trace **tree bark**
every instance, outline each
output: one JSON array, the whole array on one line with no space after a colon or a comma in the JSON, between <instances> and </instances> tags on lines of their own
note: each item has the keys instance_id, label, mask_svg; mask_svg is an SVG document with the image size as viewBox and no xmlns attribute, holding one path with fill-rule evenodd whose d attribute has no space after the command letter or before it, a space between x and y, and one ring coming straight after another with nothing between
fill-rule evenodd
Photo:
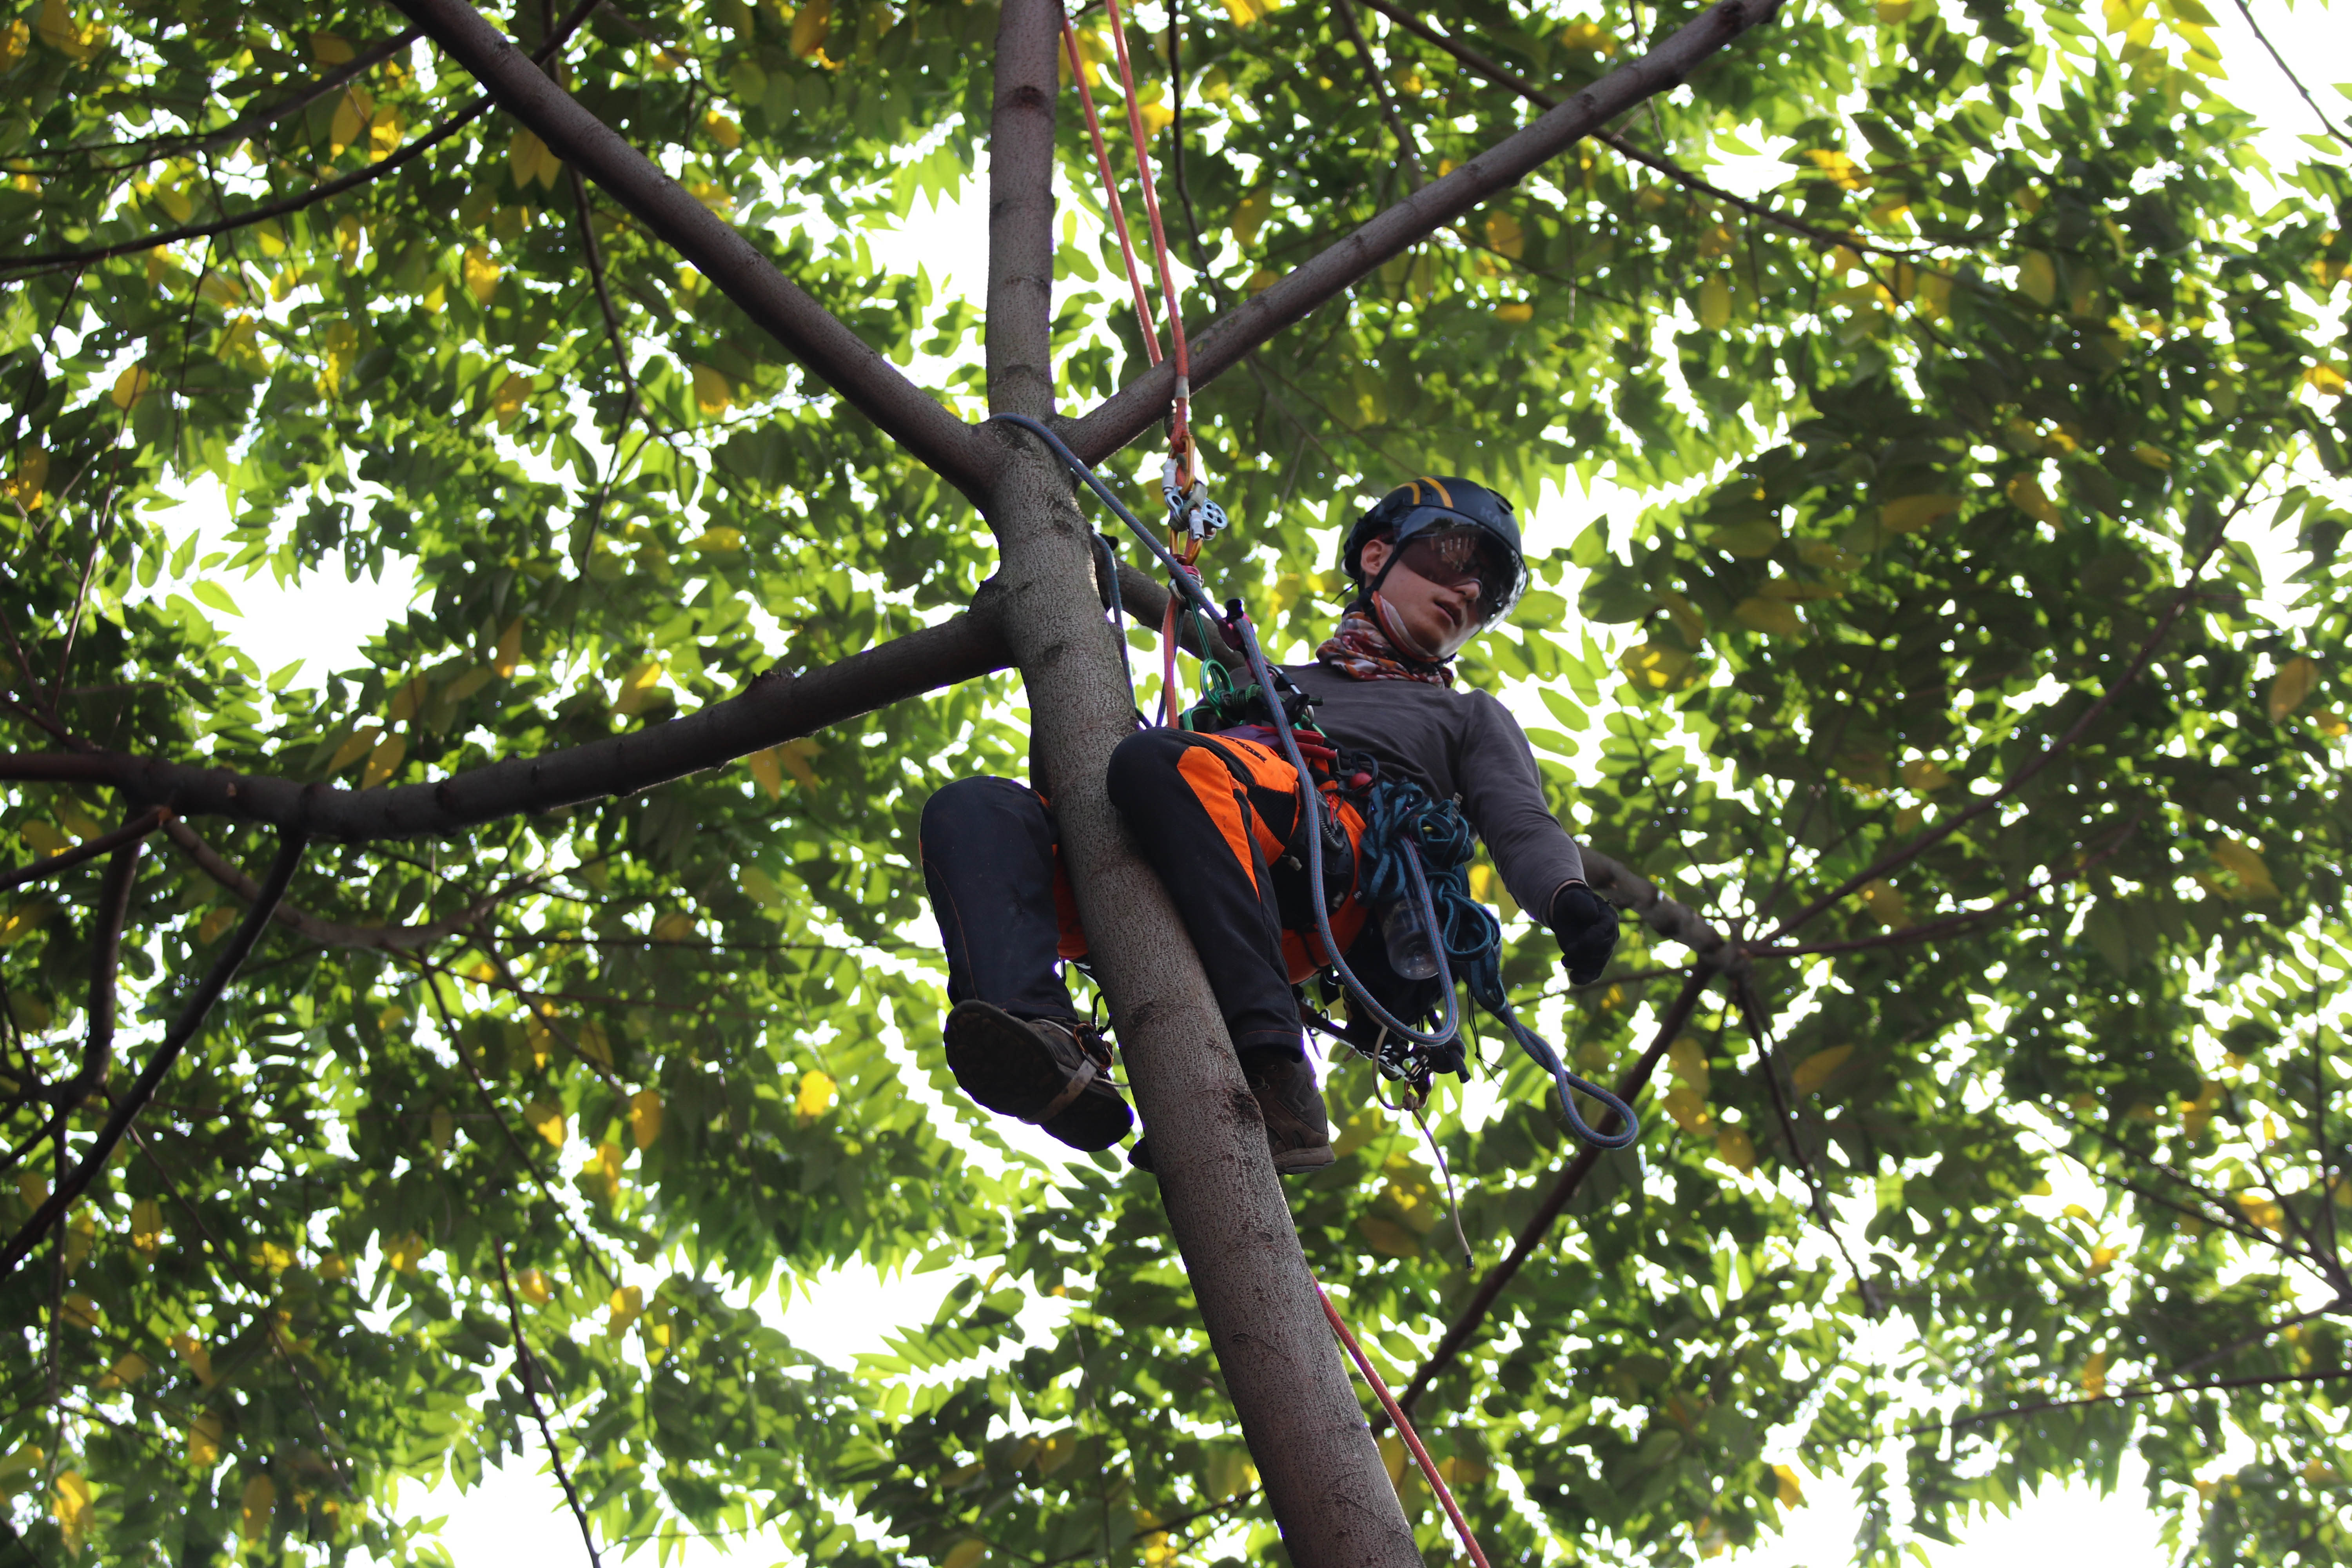
<instances>
[{"instance_id":1,"label":"tree bark","mask_svg":"<svg viewBox=\"0 0 2352 1568\"><path fill-rule=\"evenodd\" d=\"M1262 1120L1181 918L1108 802L1104 778L1112 749L1135 729L1122 661L1097 600L1090 529L1075 506L1067 473L1030 437L1001 427L1008 453L987 510L1003 552L998 619L1026 683L1041 787L1051 795L1091 960L1110 1001L1126 1072L1151 1143L1164 1205L1219 1365L1292 1560L1300 1568L1399 1568L1423 1561L1323 1319L1286 1197L1272 1165ZM1050 105L1057 82L1053 47L1059 23L1052 0L1005 0L997 55L998 138L991 146L992 220L1049 205L1052 159L1034 154L1033 94ZM988 377L997 410L1050 417L1050 380L1031 374L1050 326L1050 289L1027 283L1034 237L1023 236L992 259Z\"/></svg>"},{"instance_id":2,"label":"tree bark","mask_svg":"<svg viewBox=\"0 0 2352 1568\"><path fill-rule=\"evenodd\" d=\"M1517 182L1578 141L1654 94L1675 88L1705 59L1776 11L1778 0L1719 0L1661 45L1564 102L1496 146L1381 213L1233 311L1192 341L1190 380L1194 394L1252 352L1393 258ZM1161 418L1173 400L1173 366L1164 363L1103 402L1065 435L1074 452L1090 463L1098 463Z\"/></svg>"},{"instance_id":3,"label":"tree bark","mask_svg":"<svg viewBox=\"0 0 2352 1568\"><path fill-rule=\"evenodd\" d=\"M131 801L169 806L181 816L206 815L302 828L313 837L352 842L450 833L498 818L644 790L924 692L1003 668L1012 660L988 607L994 589L984 584L972 611L800 676L771 670L755 679L744 693L680 719L541 756L509 759L433 783L361 791L104 752L0 755L0 779L85 784L119 788Z\"/></svg>"},{"instance_id":4,"label":"tree bark","mask_svg":"<svg viewBox=\"0 0 2352 1568\"><path fill-rule=\"evenodd\" d=\"M531 129L560 157L578 167L691 262L819 378L837 391L893 440L976 500L984 491L992 447L782 273L751 243L565 92L465 0L394 0L425 32L486 89L500 108Z\"/></svg>"}]
</instances>

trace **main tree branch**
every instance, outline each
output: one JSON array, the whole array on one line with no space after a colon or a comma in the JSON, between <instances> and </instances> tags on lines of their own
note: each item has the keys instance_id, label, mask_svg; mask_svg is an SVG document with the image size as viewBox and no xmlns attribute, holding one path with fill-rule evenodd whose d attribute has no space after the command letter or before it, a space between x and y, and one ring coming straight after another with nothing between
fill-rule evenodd
<instances>
[{"instance_id":1,"label":"main tree branch","mask_svg":"<svg viewBox=\"0 0 2352 1568\"><path fill-rule=\"evenodd\" d=\"M0 755L0 779L74 783L120 789L140 803L167 805L180 816L207 815L300 828L316 837L352 842L446 834L499 818L638 791L725 763L907 698L1003 668L1011 660L1003 638L985 606L801 676L772 671L756 678L745 692L684 718L542 756L509 759L433 783L361 791L104 752Z\"/></svg>"},{"instance_id":2,"label":"main tree branch","mask_svg":"<svg viewBox=\"0 0 2352 1568\"><path fill-rule=\"evenodd\" d=\"M1719 0L1661 45L1559 105L1515 134L1370 220L1219 321L1192 343L1191 374L1194 392L1262 345L1386 263L1519 181L1579 141L1652 97L1677 86L1716 52L1776 12L1774 0ZM1164 363L1102 403L1070 429L1068 445L1088 462L1100 462L1147 429L1171 407L1174 384L1173 366Z\"/></svg>"},{"instance_id":3,"label":"main tree branch","mask_svg":"<svg viewBox=\"0 0 2352 1568\"><path fill-rule=\"evenodd\" d=\"M534 132L551 151L593 180L712 281L817 377L834 388L892 439L978 502L993 465L990 446L781 272L751 242L567 93L466 0L395 0L432 38L481 83L499 107Z\"/></svg>"}]
</instances>

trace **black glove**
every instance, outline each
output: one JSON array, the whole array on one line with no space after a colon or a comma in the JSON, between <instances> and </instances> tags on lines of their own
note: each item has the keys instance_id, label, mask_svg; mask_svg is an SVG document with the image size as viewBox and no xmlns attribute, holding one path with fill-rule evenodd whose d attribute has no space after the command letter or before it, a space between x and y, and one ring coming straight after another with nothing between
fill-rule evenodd
<instances>
[{"instance_id":1,"label":"black glove","mask_svg":"<svg viewBox=\"0 0 2352 1568\"><path fill-rule=\"evenodd\" d=\"M1554 898L1548 922L1559 942L1571 985L1588 984L1601 976L1613 952L1617 938L1617 910L1582 882L1570 882L1559 889Z\"/></svg>"}]
</instances>

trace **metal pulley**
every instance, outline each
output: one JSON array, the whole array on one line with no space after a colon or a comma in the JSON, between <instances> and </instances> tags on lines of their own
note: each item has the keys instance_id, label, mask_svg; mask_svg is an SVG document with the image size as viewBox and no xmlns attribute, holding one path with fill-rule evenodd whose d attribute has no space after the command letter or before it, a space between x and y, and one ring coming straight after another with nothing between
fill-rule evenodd
<instances>
[{"instance_id":1,"label":"metal pulley","mask_svg":"<svg viewBox=\"0 0 2352 1568\"><path fill-rule=\"evenodd\" d=\"M1209 499L1205 481L1194 476L1186 483L1186 466L1172 455L1164 459L1162 491L1169 513L1168 526L1173 540L1181 541L1178 547L1180 555L1189 560L1207 541L1228 526L1228 518L1221 507Z\"/></svg>"}]
</instances>

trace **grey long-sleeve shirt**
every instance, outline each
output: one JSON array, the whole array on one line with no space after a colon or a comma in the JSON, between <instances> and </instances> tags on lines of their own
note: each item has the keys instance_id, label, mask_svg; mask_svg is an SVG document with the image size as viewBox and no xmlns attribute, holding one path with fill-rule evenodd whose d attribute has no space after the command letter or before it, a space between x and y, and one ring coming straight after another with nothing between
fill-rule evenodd
<instances>
[{"instance_id":1,"label":"grey long-sleeve shirt","mask_svg":"<svg viewBox=\"0 0 2352 1568\"><path fill-rule=\"evenodd\" d=\"M1499 700L1483 690L1459 690L1414 680L1360 680L1320 663L1282 668L1301 689L1322 700L1313 712L1318 725L1343 748L1361 750L1421 784L1439 799L1458 798L1465 816L1486 847L1513 899L1540 922L1548 918L1553 897L1563 883L1584 879L1580 847L1549 809L1526 734Z\"/></svg>"}]
</instances>

